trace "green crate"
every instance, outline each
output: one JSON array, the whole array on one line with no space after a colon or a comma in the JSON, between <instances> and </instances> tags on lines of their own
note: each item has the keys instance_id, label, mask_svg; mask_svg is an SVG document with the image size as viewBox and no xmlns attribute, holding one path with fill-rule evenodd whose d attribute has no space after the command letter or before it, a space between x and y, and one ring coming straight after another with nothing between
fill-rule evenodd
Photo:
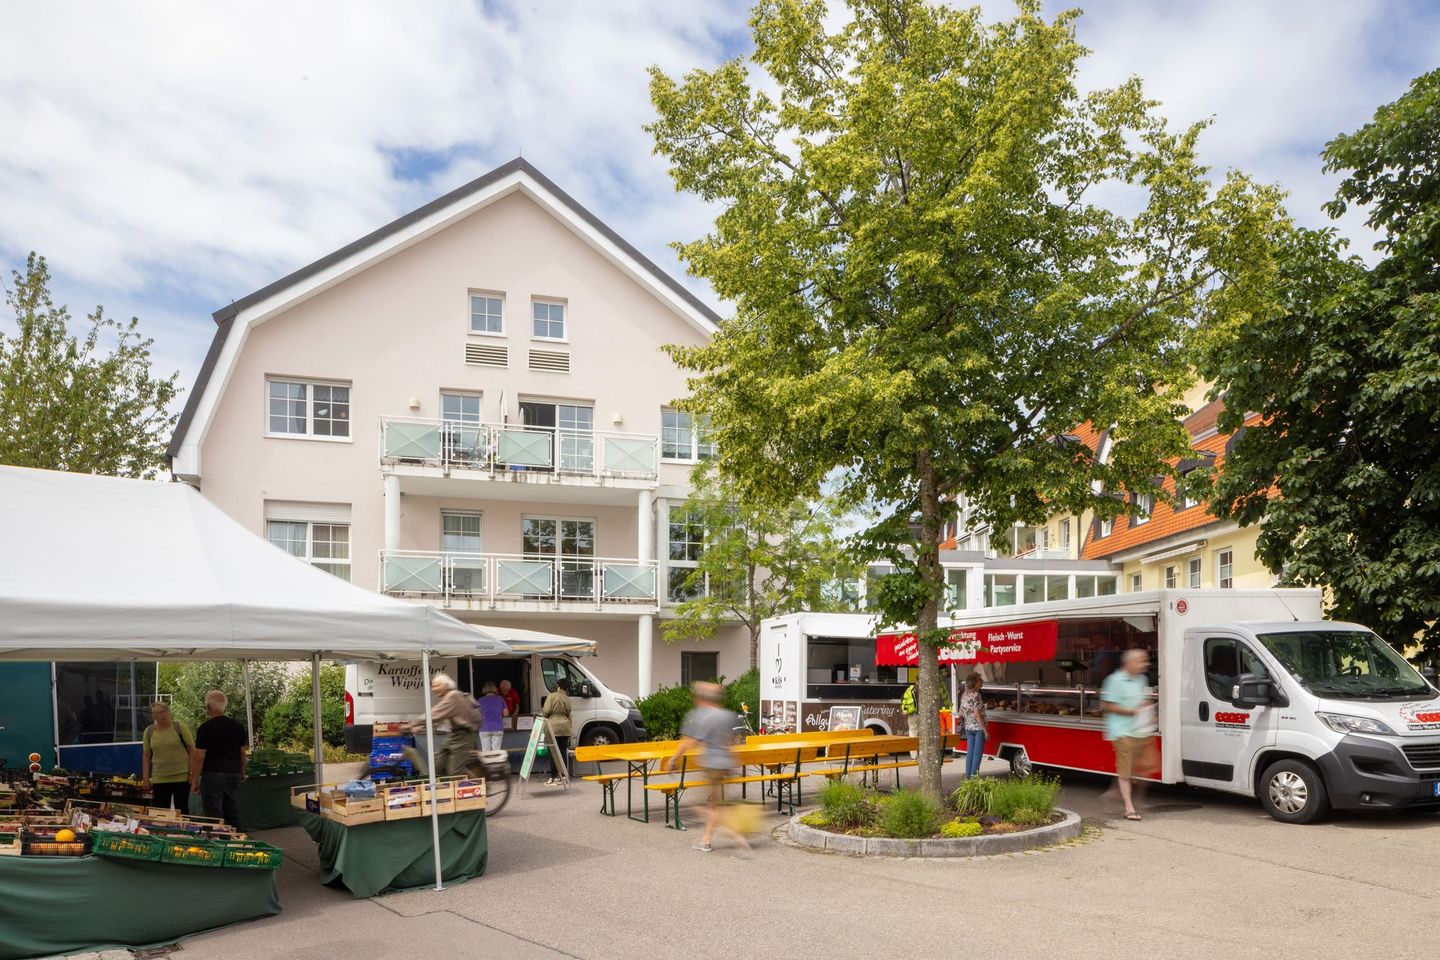
<instances>
[{"instance_id":1,"label":"green crate","mask_svg":"<svg viewBox=\"0 0 1440 960\"><path fill-rule=\"evenodd\" d=\"M247 776L263 777L279 775L285 769L282 763L266 761L257 761L253 760L248 763L246 770Z\"/></svg>"},{"instance_id":2,"label":"green crate","mask_svg":"<svg viewBox=\"0 0 1440 960\"><path fill-rule=\"evenodd\" d=\"M222 866L228 868L277 870L283 861L283 849L258 841L225 842Z\"/></svg>"},{"instance_id":3,"label":"green crate","mask_svg":"<svg viewBox=\"0 0 1440 960\"><path fill-rule=\"evenodd\" d=\"M93 838L92 852L96 855L147 861L160 861L165 842L162 838L157 837L115 832L99 831L92 834Z\"/></svg>"},{"instance_id":4,"label":"green crate","mask_svg":"<svg viewBox=\"0 0 1440 960\"><path fill-rule=\"evenodd\" d=\"M290 765L299 764L312 765L312 759L310 753L296 752L290 752L283 755L284 762Z\"/></svg>"},{"instance_id":5,"label":"green crate","mask_svg":"<svg viewBox=\"0 0 1440 960\"><path fill-rule=\"evenodd\" d=\"M252 751L249 756L252 761L272 762L271 763L283 761L287 755L285 751L270 749Z\"/></svg>"},{"instance_id":6,"label":"green crate","mask_svg":"<svg viewBox=\"0 0 1440 960\"><path fill-rule=\"evenodd\" d=\"M223 844L206 840L178 838L163 840L162 847L161 862L166 863L213 867L222 866L225 849Z\"/></svg>"}]
</instances>

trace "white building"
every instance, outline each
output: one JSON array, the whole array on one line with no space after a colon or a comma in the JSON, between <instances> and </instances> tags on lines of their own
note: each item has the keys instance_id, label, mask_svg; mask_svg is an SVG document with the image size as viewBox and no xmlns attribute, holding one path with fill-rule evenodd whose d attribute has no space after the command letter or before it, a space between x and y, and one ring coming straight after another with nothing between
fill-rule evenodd
<instances>
[{"instance_id":1,"label":"white building","mask_svg":"<svg viewBox=\"0 0 1440 960\"><path fill-rule=\"evenodd\" d=\"M663 344L702 344L719 320L711 310L525 161L517 159L215 313L217 331L169 448L172 471L242 523L305 560L366 587L443 607L462 619L582 636L599 641L595 670L610 687L643 695L661 684L744 672L749 651L741 630L726 628L705 646L663 644L659 628L701 546L701 532L681 510L694 464L711 453L703 428L668 405L686 392L685 376L662 351Z\"/></svg>"}]
</instances>

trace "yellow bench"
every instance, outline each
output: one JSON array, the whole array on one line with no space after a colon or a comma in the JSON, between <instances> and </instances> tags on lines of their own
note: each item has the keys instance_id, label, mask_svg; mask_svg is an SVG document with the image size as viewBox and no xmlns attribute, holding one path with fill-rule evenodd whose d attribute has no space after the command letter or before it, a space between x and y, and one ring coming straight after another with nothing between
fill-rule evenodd
<instances>
[{"instance_id":1,"label":"yellow bench","mask_svg":"<svg viewBox=\"0 0 1440 960\"><path fill-rule=\"evenodd\" d=\"M776 784L777 812L794 812L802 800L802 764L819 758L819 748L786 749L778 746L775 750L747 751L741 759L743 764L741 776L729 776L713 782L723 792L724 786L738 784L744 786L753 783ZM691 779L687 784L687 776L702 772L699 756L685 755L674 768L657 771L678 774L678 780L646 784L645 790L660 793L665 799L665 821L667 827L682 830L686 829L680 815L680 800L686 790L697 785L710 786L712 781ZM774 769L778 772L746 775L743 770L751 766L761 769Z\"/></svg>"},{"instance_id":2,"label":"yellow bench","mask_svg":"<svg viewBox=\"0 0 1440 960\"><path fill-rule=\"evenodd\" d=\"M668 749L678 749L680 741L669 741L616 745L576 747L574 752L577 765L582 762L595 762L597 773L580 778L585 781L598 783L602 788L602 814L615 817L615 792L620 782L635 779L645 779L648 765L653 759L643 757L636 761L623 755L627 753L651 754ZM599 765L603 762L625 762L628 769L624 772L605 773Z\"/></svg>"},{"instance_id":3,"label":"yellow bench","mask_svg":"<svg viewBox=\"0 0 1440 960\"><path fill-rule=\"evenodd\" d=\"M872 775L878 788L880 771L895 770L896 789L900 787L900 769L918 766L918 760L910 758L881 763L880 759L887 756L894 757L898 755L893 746L882 743L867 743L863 741L836 744L827 750L826 760L833 760L838 755L841 760L841 766L809 771L809 775L838 779L851 774L860 773L863 782ZM959 738L954 734L942 736L942 749L953 747ZM942 763L950 763L952 758L947 754L942 759Z\"/></svg>"}]
</instances>

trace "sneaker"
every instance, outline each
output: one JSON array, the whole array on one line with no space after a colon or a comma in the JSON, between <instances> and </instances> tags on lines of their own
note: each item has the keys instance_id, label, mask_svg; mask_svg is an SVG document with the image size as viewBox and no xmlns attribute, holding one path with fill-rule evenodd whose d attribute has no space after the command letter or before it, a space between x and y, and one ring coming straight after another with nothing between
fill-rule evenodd
<instances>
[{"instance_id":1,"label":"sneaker","mask_svg":"<svg viewBox=\"0 0 1440 960\"><path fill-rule=\"evenodd\" d=\"M713 844L702 842L697 842L692 845L694 849L704 852L713 852Z\"/></svg>"}]
</instances>

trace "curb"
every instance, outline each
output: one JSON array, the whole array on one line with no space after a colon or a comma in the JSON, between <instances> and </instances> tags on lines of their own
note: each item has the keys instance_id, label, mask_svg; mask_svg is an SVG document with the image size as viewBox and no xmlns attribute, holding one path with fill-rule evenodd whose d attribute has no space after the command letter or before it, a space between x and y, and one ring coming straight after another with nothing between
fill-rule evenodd
<instances>
[{"instance_id":1,"label":"curb","mask_svg":"<svg viewBox=\"0 0 1440 960\"><path fill-rule=\"evenodd\" d=\"M1063 815L1062 820L1049 825L1022 832L958 839L925 839L869 838L833 833L803 824L798 814L789 821L787 833L790 840L803 847L854 856L917 857L936 858L971 857L1014 853L1052 845L1074 839L1081 835L1083 828L1080 816L1071 811L1055 807L1055 812Z\"/></svg>"}]
</instances>

